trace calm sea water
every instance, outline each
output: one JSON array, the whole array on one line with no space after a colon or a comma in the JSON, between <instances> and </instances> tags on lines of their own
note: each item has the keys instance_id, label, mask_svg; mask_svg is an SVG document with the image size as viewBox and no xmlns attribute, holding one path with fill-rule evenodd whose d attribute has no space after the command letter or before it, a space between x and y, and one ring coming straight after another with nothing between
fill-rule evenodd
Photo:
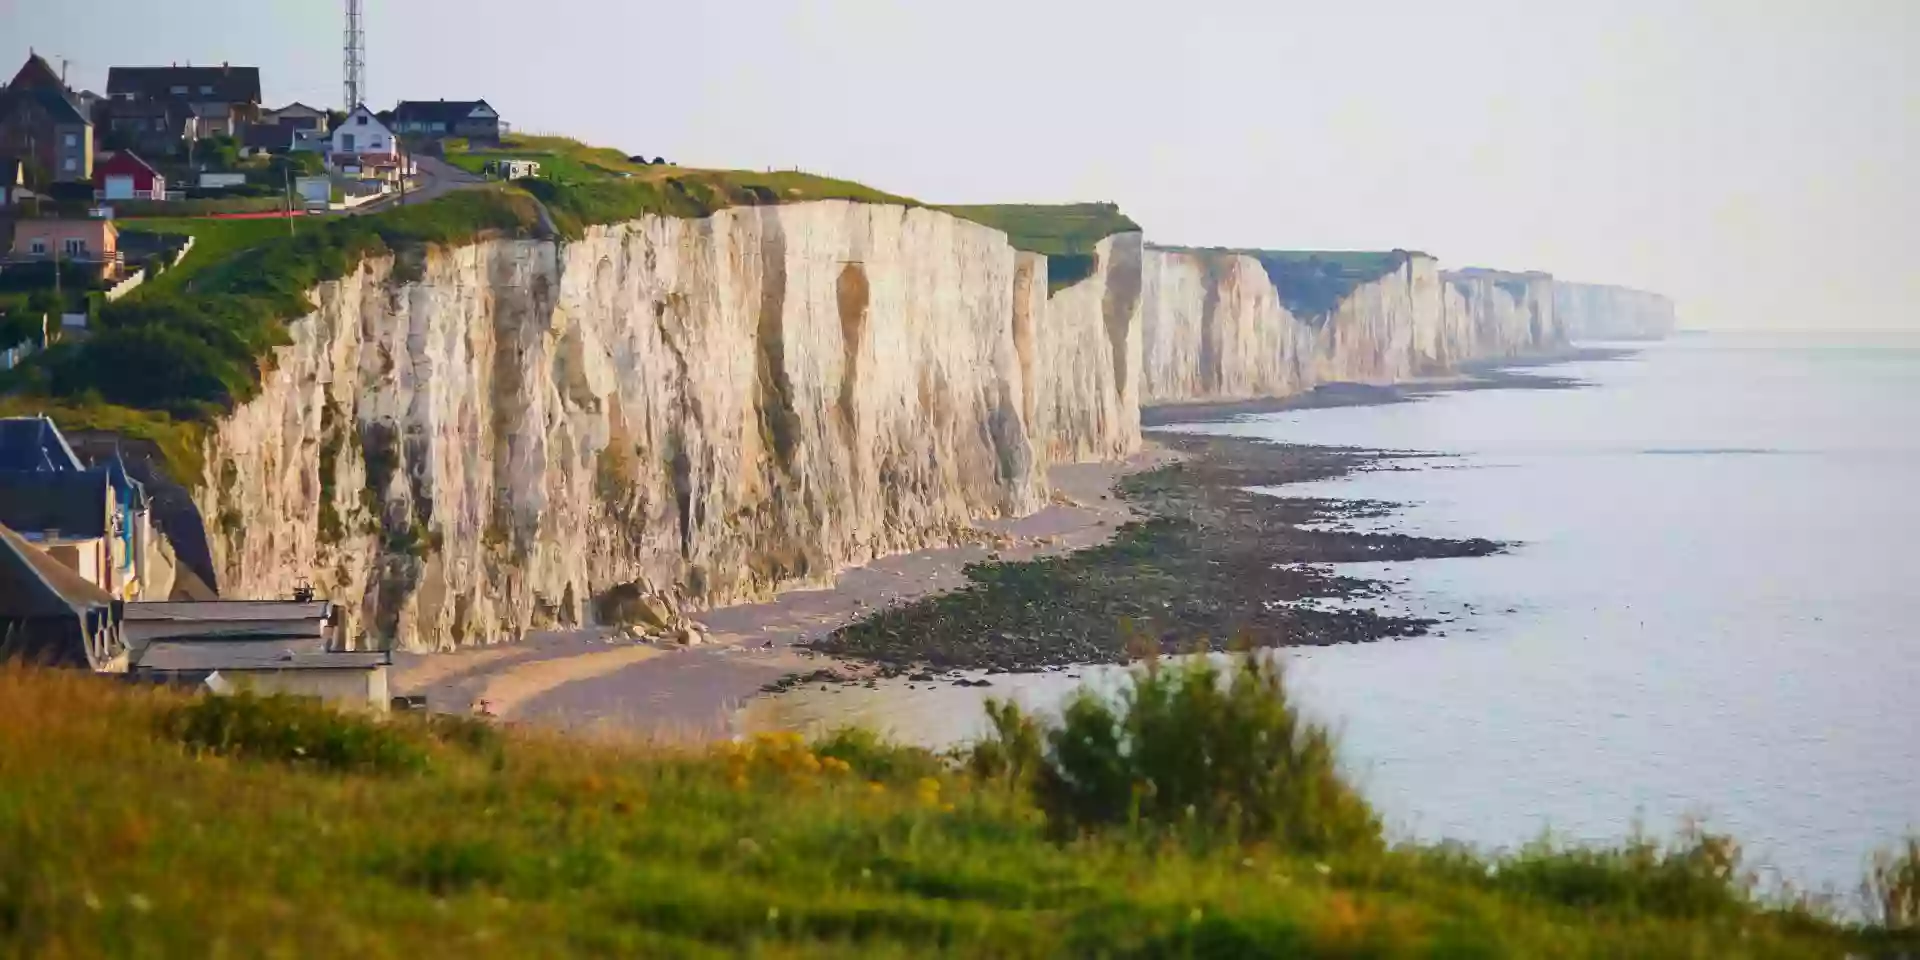
<instances>
[{"instance_id":1,"label":"calm sea water","mask_svg":"<svg viewBox=\"0 0 1920 960\"><path fill-rule=\"evenodd\" d=\"M1554 368L1594 383L1588 390L1463 392L1408 405L1305 411L1190 429L1299 442L1434 452L1409 471L1378 471L1285 490L1287 494L1373 497L1406 505L1383 525L1400 531L1516 541L1506 556L1348 566L1397 583L1399 608L1447 619L1436 637L1290 652L1291 678L1311 710L1340 730L1344 761L1399 835L1510 847L1548 832L1576 840L1615 841L1640 824L1664 834L1692 815L1744 839L1751 854L1799 885L1852 891L1869 850L1920 827L1920 355L1920 338L1680 337L1623 359ZM959 688L810 691L757 703L744 718L750 726L802 727L859 720L929 744L974 736L982 693L1009 694L1044 708L1099 672L997 679L988 692Z\"/></svg>"}]
</instances>

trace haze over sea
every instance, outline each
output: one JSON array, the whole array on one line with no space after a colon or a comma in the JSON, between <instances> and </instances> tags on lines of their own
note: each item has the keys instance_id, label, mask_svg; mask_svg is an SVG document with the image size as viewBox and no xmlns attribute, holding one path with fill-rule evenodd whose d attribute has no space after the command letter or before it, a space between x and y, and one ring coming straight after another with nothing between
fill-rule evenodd
<instances>
[{"instance_id":1,"label":"haze over sea","mask_svg":"<svg viewBox=\"0 0 1920 960\"><path fill-rule=\"evenodd\" d=\"M1868 851L1920 826L1920 562L1920 336L1679 336L1624 359L1560 365L1549 372L1590 380L1588 389L1464 391L1407 404L1291 412L1190 429L1286 441L1437 453L1343 479L1286 488L1285 495L1381 498L1404 506L1377 525L1402 532L1514 541L1511 553L1487 558L1349 565L1349 571L1396 580L1394 608L1447 619L1432 636L1396 642L1289 651L1293 681L1311 707L1341 731L1344 758L1400 834L1511 847L1549 830L1572 839L1617 840L1639 823L1666 834L1692 814L1746 842L1750 855L1799 885L1852 890ZM911 739L942 743L976 733L980 697L1011 692L1032 705L1051 705L1080 681L1053 674L1002 679L991 690L891 686L783 696L761 706L756 722L798 725L862 720Z\"/></svg>"}]
</instances>

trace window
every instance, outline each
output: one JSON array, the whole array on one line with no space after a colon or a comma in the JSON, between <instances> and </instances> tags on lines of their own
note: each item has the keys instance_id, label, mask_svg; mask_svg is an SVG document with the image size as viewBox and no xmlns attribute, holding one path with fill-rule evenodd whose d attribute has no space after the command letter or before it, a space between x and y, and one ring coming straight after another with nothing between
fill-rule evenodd
<instances>
[{"instance_id":1,"label":"window","mask_svg":"<svg viewBox=\"0 0 1920 960\"><path fill-rule=\"evenodd\" d=\"M367 121L367 116L363 114L355 116L355 125L365 125Z\"/></svg>"},{"instance_id":2,"label":"window","mask_svg":"<svg viewBox=\"0 0 1920 960\"><path fill-rule=\"evenodd\" d=\"M46 243L44 239L35 238L31 243L31 253L36 256L44 256L47 251Z\"/></svg>"},{"instance_id":3,"label":"window","mask_svg":"<svg viewBox=\"0 0 1920 960\"><path fill-rule=\"evenodd\" d=\"M63 170L70 173L78 171L78 161L73 158L66 158L63 163Z\"/></svg>"},{"instance_id":4,"label":"window","mask_svg":"<svg viewBox=\"0 0 1920 960\"><path fill-rule=\"evenodd\" d=\"M446 128L444 123L435 121L431 125L431 132L439 133L444 132Z\"/></svg>"},{"instance_id":5,"label":"window","mask_svg":"<svg viewBox=\"0 0 1920 960\"><path fill-rule=\"evenodd\" d=\"M212 86L208 85L203 85L199 88L199 92L203 95L210 95L214 92Z\"/></svg>"},{"instance_id":6,"label":"window","mask_svg":"<svg viewBox=\"0 0 1920 960\"><path fill-rule=\"evenodd\" d=\"M188 92L188 88L183 85L179 86L174 86L170 88L170 93L177 95L184 95Z\"/></svg>"},{"instance_id":7,"label":"window","mask_svg":"<svg viewBox=\"0 0 1920 960\"><path fill-rule=\"evenodd\" d=\"M67 256L74 257L84 256L87 252L87 247L84 239L72 238L65 239L65 252Z\"/></svg>"},{"instance_id":8,"label":"window","mask_svg":"<svg viewBox=\"0 0 1920 960\"><path fill-rule=\"evenodd\" d=\"M64 142L65 146L70 148L78 146L78 135L74 133L66 133L64 136Z\"/></svg>"}]
</instances>

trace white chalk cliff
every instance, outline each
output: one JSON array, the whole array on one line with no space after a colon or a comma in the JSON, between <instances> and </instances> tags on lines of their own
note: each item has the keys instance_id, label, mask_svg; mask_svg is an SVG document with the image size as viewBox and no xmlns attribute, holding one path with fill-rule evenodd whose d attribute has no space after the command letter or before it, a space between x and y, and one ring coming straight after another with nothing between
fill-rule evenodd
<instances>
[{"instance_id":1,"label":"white chalk cliff","mask_svg":"<svg viewBox=\"0 0 1920 960\"><path fill-rule=\"evenodd\" d=\"M736 209L697 220L656 217L591 230L580 241L494 240L428 253L422 266L397 275L392 257L373 260L312 292L314 312L291 325L292 345L278 349L259 395L220 422L207 442L206 473L195 494L223 595L285 596L301 576L346 606L370 644L422 649L513 639L532 628L590 622L596 596L638 581L705 605L766 596L781 587L824 580L849 563L964 537L975 518L1030 513L1044 502L1049 461L1121 456L1138 447L1139 235L1104 240L1093 276L1048 298L1044 259L1015 251L1003 233L929 209L826 201Z\"/></svg>"},{"instance_id":2,"label":"white chalk cliff","mask_svg":"<svg viewBox=\"0 0 1920 960\"><path fill-rule=\"evenodd\" d=\"M1418 253L1394 253L1381 274L1352 286L1331 307L1317 311L1289 308L1285 290L1256 256L1246 252L1148 247L1145 260L1143 329L1143 403L1285 397L1331 381L1390 384L1421 375L1447 372L1469 361L1547 352L1564 344L1563 332L1554 320L1552 279L1544 274L1441 273L1434 258Z\"/></svg>"},{"instance_id":3,"label":"white chalk cliff","mask_svg":"<svg viewBox=\"0 0 1920 960\"><path fill-rule=\"evenodd\" d=\"M1671 334L1677 325L1673 301L1662 295L1626 287L1558 281L1555 285L1555 308L1572 338L1592 340L1617 339L1655 339Z\"/></svg>"}]
</instances>

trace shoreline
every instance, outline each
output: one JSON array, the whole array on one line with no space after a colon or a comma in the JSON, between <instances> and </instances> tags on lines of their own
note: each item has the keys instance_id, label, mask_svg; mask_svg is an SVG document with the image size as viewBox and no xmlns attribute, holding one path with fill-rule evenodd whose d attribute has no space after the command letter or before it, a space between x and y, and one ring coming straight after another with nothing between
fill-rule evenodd
<instances>
[{"instance_id":1,"label":"shoreline","mask_svg":"<svg viewBox=\"0 0 1920 960\"><path fill-rule=\"evenodd\" d=\"M1247 491L1392 467L1404 452L1317 447L1148 429L1144 451L1124 461L1059 465L1049 470L1054 502L1030 517L977 523L994 545L959 545L890 556L842 572L831 587L788 590L772 600L693 613L710 633L708 646L680 647L627 640L607 628L533 634L520 643L433 654L396 654L394 693L426 696L430 710L465 714L482 699L502 719L577 732L693 740L729 735L745 701L802 685L860 683L892 676L964 686L991 684L971 677L1130 661L1134 652L1333 644L1425 635L1436 623L1431 618L1384 615L1358 602L1392 593L1385 582L1336 574L1330 564L1488 555L1506 546L1483 539L1453 540L1354 531L1348 521L1389 515L1396 505L1366 501L1278 496ZM1452 378L1386 387L1334 383L1290 398L1143 407L1143 424L1195 423L1279 411L1410 402L1445 392L1486 389L1570 389L1586 385L1577 379L1518 372L1517 368L1633 355L1618 348L1580 348L1560 354L1477 365ZM1322 609L1319 601L1347 601L1338 609Z\"/></svg>"}]
</instances>

